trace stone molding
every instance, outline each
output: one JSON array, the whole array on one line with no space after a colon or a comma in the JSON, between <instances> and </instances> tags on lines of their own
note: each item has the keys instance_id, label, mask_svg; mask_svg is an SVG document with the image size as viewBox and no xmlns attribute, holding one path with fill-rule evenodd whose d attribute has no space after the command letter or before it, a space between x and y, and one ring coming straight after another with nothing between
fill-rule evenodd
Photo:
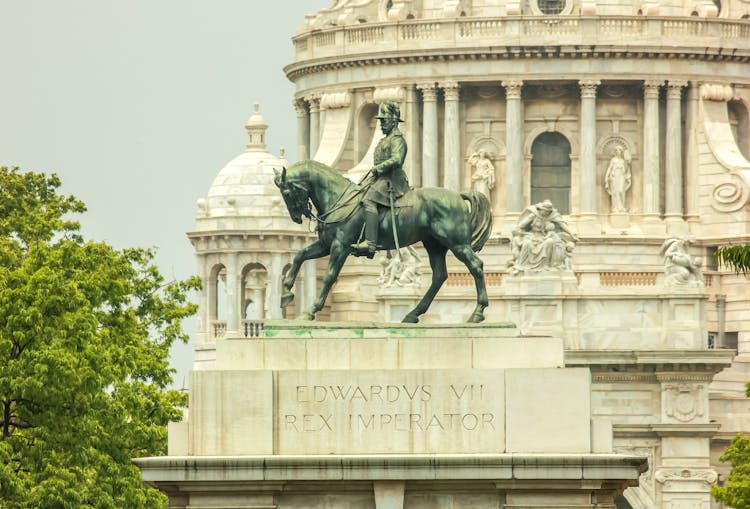
<instances>
[{"instance_id":1,"label":"stone molding","mask_svg":"<svg viewBox=\"0 0 750 509\"><path fill-rule=\"evenodd\" d=\"M444 97L445 101L458 101L460 93L460 84L454 81L449 81L445 82L441 82L439 86L443 89Z\"/></svg>"},{"instance_id":2,"label":"stone molding","mask_svg":"<svg viewBox=\"0 0 750 509\"><path fill-rule=\"evenodd\" d=\"M421 91L424 102L433 102L437 101L437 97L438 89L436 83L421 83L417 84L417 88Z\"/></svg>"},{"instance_id":3,"label":"stone molding","mask_svg":"<svg viewBox=\"0 0 750 509\"><path fill-rule=\"evenodd\" d=\"M654 376L650 373L617 372L616 372L594 372L592 375L592 383L653 383L656 381Z\"/></svg>"},{"instance_id":4,"label":"stone molding","mask_svg":"<svg viewBox=\"0 0 750 509\"><path fill-rule=\"evenodd\" d=\"M579 85L582 99L592 98L596 98L597 89L601 82L600 80L590 79L586 79L578 81Z\"/></svg>"},{"instance_id":5,"label":"stone molding","mask_svg":"<svg viewBox=\"0 0 750 509\"><path fill-rule=\"evenodd\" d=\"M336 109L349 107L351 104L352 94L348 92L338 92L334 93L326 93L321 96L320 105L320 109Z\"/></svg>"},{"instance_id":6,"label":"stone molding","mask_svg":"<svg viewBox=\"0 0 750 509\"><path fill-rule=\"evenodd\" d=\"M507 80L509 81L504 81L500 84L506 89L506 99L513 99L520 100L522 91L523 84L523 80Z\"/></svg>"},{"instance_id":7,"label":"stone molding","mask_svg":"<svg viewBox=\"0 0 750 509\"><path fill-rule=\"evenodd\" d=\"M704 100L725 102L733 99L735 94L734 89L731 84L711 83L707 83L700 85L700 97Z\"/></svg>"},{"instance_id":8,"label":"stone molding","mask_svg":"<svg viewBox=\"0 0 750 509\"><path fill-rule=\"evenodd\" d=\"M674 372L657 372L656 375L657 380L661 383L688 383L692 382L699 383L710 383L713 377L711 374L707 373Z\"/></svg>"},{"instance_id":9,"label":"stone molding","mask_svg":"<svg viewBox=\"0 0 750 509\"><path fill-rule=\"evenodd\" d=\"M378 104L383 102L387 100L398 102L403 102L406 97L406 91L405 87L388 87L384 88L376 88L373 93L373 101Z\"/></svg>"},{"instance_id":10,"label":"stone molding","mask_svg":"<svg viewBox=\"0 0 750 509\"><path fill-rule=\"evenodd\" d=\"M658 469L654 476L657 482L663 484L667 482L689 482L700 481L709 486L717 481L718 475L713 469Z\"/></svg>"},{"instance_id":11,"label":"stone molding","mask_svg":"<svg viewBox=\"0 0 750 509\"><path fill-rule=\"evenodd\" d=\"M701 384L669 383L662 385L662 397L664 412L667 417L675 419L681 422L688 422L705 415L704 402L707 398L705 392L705 385Z\"/></svg>"}]
</instances>

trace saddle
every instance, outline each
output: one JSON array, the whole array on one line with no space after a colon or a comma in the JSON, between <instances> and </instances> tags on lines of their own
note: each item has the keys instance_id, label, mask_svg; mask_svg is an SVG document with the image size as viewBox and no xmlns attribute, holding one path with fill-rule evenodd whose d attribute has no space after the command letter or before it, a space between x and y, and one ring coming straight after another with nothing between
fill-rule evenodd
<instances>
[{"instance_id":1,"label":"saddle","mask_svg":"<svg viewBox=\"0 0 750 509\"><path fill-rule=\"evenodd\" d=\"M355 214L361 202L361 198L367 188L356 185L347 189L338 201L339 205L337 206L323 218L326 223L337 223L346 221ZM411 188L407 193L394 200L394 214L398 215L402 209L414 207L416 203L415 189ZM379 206L379 218L383 218L385 214L390 214L390 206Z\"/></svg>"}]
</instances>

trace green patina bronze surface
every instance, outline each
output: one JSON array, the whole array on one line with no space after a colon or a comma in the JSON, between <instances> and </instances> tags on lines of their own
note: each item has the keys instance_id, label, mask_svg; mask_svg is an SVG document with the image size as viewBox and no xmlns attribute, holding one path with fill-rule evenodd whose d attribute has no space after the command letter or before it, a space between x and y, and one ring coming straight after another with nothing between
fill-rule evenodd
<instances>
[{"instance_id":1,"label":"green patina bronze surface","mask_svg":"<svg viewBox=\"0 0 750 509\"><path fill-rule=\"evenodd\" d=\"M426 312L447 277L446 255L449 250L465 265L474 278L478 303L467 321L474 323L484 321L484 310L488 304L482 261L476 254L483 247L491 232L492 220L489 200L484 194L476 192L460 193L444 188L426 188L409 190L402 166L406 151L406 144L397 128L400 117L397 105L387 102L381 105L378 117L385 137L378 146L374 167L360 184L354 184L332 168L315 161L301 161L278 173L275 179L293 221L301 224L303 215L316 220L318 240L298 252L283 282L281 306L286 307L295 296L291 291L303 261L331 255L320 292L312 307L301 313L300 319L312 320L321 309L349 254L373 256L375 250L392 249L398 245L405 246L421 242L428 254L432 273L432 282L422 299L402 320L406 323L417 323L420 315ZM389 203L394 201L394 208L384 207L384 191Z\"/></svg>"}]
</instances>

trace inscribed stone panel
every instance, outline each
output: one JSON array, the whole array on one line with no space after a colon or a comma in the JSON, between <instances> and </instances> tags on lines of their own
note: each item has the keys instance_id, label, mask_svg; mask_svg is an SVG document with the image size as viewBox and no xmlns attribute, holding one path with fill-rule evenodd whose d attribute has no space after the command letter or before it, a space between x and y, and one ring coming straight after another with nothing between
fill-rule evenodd
<instances>
[{"instance_id":1,"label":"inscribed stone panel","mask_svg":"<svg viewBox=\"0 0 750 509\"><path fill-rule=\"evenodd\" d=\"M278 373L276 422L279 454L323 454L408 453L457 453L502 452L504 448L504 387L503 370L449 370L362 371L291 371Z\"/></svg>"}]
</instances>

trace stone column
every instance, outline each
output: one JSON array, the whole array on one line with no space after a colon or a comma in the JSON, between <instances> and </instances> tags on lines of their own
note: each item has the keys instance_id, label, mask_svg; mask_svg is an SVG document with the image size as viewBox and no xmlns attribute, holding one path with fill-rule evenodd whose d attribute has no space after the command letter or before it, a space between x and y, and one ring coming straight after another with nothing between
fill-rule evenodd
<instances>
[{"instance_id":1,"label":"stone column","mask_svg":"<svg viewBox=\"0 0 750 509\"><path fill-rule=\"evenodd\" d=\"M268 273L269 282L268 295L268 310L267 317L273 319L282 318L282 312L280 306L282 276L282 268L281 255L277 253L272 254L271 267Z\"/></svg>"},{"instance_id":2,"label":"stone column","mask_svg":"<svg viewBox=\"0 0 750 509\"><path fill-rule=\"evenodd\" d=\"M198 309L197 342L205 342L210 338L211 322L211 311L209 301L209 295L213 293L215 296L216 286L215 282L211 283L211 274L212 268L207 259L207 256L203 254L197 254L198 268L200 272L202 281L202 289L199 296Z\"/></svg>"},{"instance_id":3,"label":"stone column","mask_svg":"<svg viewBox=\"0 0 750 509\"><path fill-rule=\"evenodd\" d=\"M523 82L519 80L502 81L506 96L506 183L506 213L519 214L524 209L523 170L523 123L521 105L521 95Z\"/></svg>"},{"instance_id":4,"label":"stone column","mask_svg":"<svg viewBox=\"0 0 750 509\"><path fill-rule=\"evenodd\" d=\"M447 82L440 85L442 86L444 93L444 178L443 187L457 191L461 189L461 167L462 159L460 155L460 144L459 101L460 85L455 82Z\"/></svg>"},{"instance_id":5,"label":"stone column","mask_svg":"<svg viewBox=\"0 0 750 509\"><path fill-rule=\"evenodd\" d=\"M660 214L660 170L659 93L659 89L664 83L663 81L647 80L644 84L643 95L644 99L643 118L643 206L644 220L648 222L658 222Z\"/></svg>"},{"instance_id":6,"label":"stone column","mask_svg":"<svg viewBox=\"0 0 750 509\"><path fill-rule=\"evenodd\" d=\"M699 87L694 81L688 84L685 117L685 129L686 133L685 142L685 171L686 175L685 190L685 215L688 221L697 221L700 217L698 210L698 165L699 159L697 133L699 120L698 115L698 103Z\"/></svg>"},{"instance_id":7,"label":"stone column","mask_svg":"<svg viewBox=\"0 0 750 509\"><path fill-rule=\"evenodd\" d=\"M300 161L305 160L310 158L310 118L305 100L299 99L292 102L297 115L297 156Z\"/></svg>"},{"instance_id":8,"label":"stone column","mask_svg":"<svg viewBox=\"0 0 750 509\"><path fill-rule=\"evenodd\" d=\"M317 296L317 273L316 260L305 260L302 271L304 275L303 282L304 287L303 292L302 304L300 307L299 311L302 312L313 306L315 299Z\"/></svg>"},{"instance_id":9,"label":"stone column","mask_svg":"<svg viewBox=\"0 0 750 509\"><path fill-rule=\"evenodd\" d=\"M238 260L239 254L235 252L229 254L227 258L226 272L227 324L227 337L233 332L235 336L239 331L239 312L241 296L240 288L241 282L241 278L239 273Z\"/></svg>"},{"instance_id":10,"label":"stone column","mask_svg":"<svg viewBox=\"0 0 750 509\"><path fill-rule=\"evenodd\" d=\"M407 157L407 166L411 185L415 187L422 187L421 162L421 144L420 133L419 110L420 110L418 94L415 85L408 85L406 88L406 106L404 119L406 124L406 129L408 146Z\"/></svg>"},{"instance_id":11,"label":"stone column","mask_svg":"<svg viewBox=\"0 0 750 509\"><path fill-rule=\"evenodd\" d=\"M666 127L665 140L665 216L668 232L676 234L688 233L679 226L683 221L683 193L682 142L682 109L681 105L682 93L682 88L686 85L686 81L669 81L667 87Z\"/></svg>"},{"instance_id":12,"label":"stone column","mask_svg":"<svg viewBox=\"0 0 750 509\"><path fill-rule=\"evenodd\" d=\"M310 159L314 158L318 148L320 140L320 96L310 96L306 99L309 105L309 112L310 116L309 125L309 157Z\"/></svg>"},{"instance_id":13,"label":"stone column","mask_svg":"<svg viewBox=\"0 0 750 509\"><path fill-rule=\"evenodd\" d=\"M439 187L438 152L437 94L437 86L433 83L418 84L418 87L422 93L423 102L422 141L422 183L423 187Z\"/></svg>"},{"instance_id":14,"label":"stone column","mask_svg":"<svg viewBox=\"0 0 750 509\"><path fill-rule=\"evenodd\" d=\"M597 220L597 198L598 194L596 172L597 155L596 150L597 135L596 130L596 98L597 88L600 84L600 80L581 80L579 83L581 95L580 120L580 167L579 212L580 216L579 229L580 233L600 233L601 229Z\"/></svg>"}]
</instances>

